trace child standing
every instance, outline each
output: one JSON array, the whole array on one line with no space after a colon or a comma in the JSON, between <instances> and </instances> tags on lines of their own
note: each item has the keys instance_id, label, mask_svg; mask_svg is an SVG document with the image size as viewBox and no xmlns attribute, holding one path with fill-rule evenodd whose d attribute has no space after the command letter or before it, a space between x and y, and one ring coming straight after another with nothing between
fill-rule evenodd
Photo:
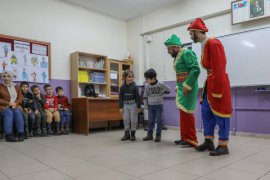
<instances>
[{"instance_id":1,"label":"child standing","mask_svg":"<svg viewBox=\"0 0 270 180\"><path fill-rule=\"evenodd\" d=\"M35 122L35 114L37 113L36 110L36 103L34 102L34 98L33 94L29 92L29 83L24 81L22 83L21 81L20 87L22 91L24 97L23 98L22 104L23 110L24 122L25 132L25 136L26 140L29 136L32 137L33 137L33 133L35 126L34 128Z\"/></svg>"},{"instance_id":2,"label":"child standing","mask_svg":"<svg viewBox=\"0 0 270 180\"><path fill-rule=\"evenodd\" d=\"M120 89L119 100L120 113L123 114L124 126L125 133L123 137L120 139L123 141L128 140L135 141L136 139L135 135L138 118L138 114L140 111L141 104L140 100L138 87L134 81L134 75L133 71L129 70L127 70L126 72L125 70L123 77L124 82Z\"/></svg>"},{"instance_id":3,"label":"child standing","mask_svg":"<svg viewBox=\"0 0 270 180\"><path fill-rule=\"evenodd\" d=\"M56 90L58 103L58 107L60 115L60 121L61 133L63 134L67 134L69 133L70 117L70 109L71 105L70 104L67 96L64 96L64 92L62 87L57 87Z\"/></svg>"},{"instance_id":4,"label":"child standing","mask_svg":"<svg viewBox=\"0 0 270 180\"><path fill-rule=\"evenodd\" d=\"M160 82L156 79L157 75L155 70L153 69L148 69L144 74L145 79L148 84L146 84L144 93L144 97L146 100L145 107L148 107L148 118L149 119L148 126L148 131L147 136L142 140L145 141L153 140L153 131L155 124L156 121L157 125L155 142L160 142L161 140L162 122L163 102L163 95L165 94L169 94L170 90L168 86L161 82Z\"/></svg>"},{"instance_id":5,"label":"child standing","mask_svg":"<svg viewBox=\"0 0 270 180\"><path fill-rule=\"evenodd\" d=\"M35 135L40 136L45 136L47 135L47 131L46 124L47 118L46 113L43 107L45 102L45 98L43 94L41 94L39 86L35 85L33 85L32 87L31 85L31 90L34 96L34 102L36 105L35 115L36 127L37 130ZM42 132L41 130L42 128Z\"/></svg>"},{"instance_id":6,"label":"child standing","mask_svg":"<svg viewBox=\"0 0 270 180\"><path fill-rule=\"evenodd\" d=\"M54 117L54 119L56 123L56 134L58 135L62 134L60 132L59 126L60 122L60 115L58 109L58 102L57 97L53 95L53 90L51 85L50 84L46 84L45 86L44 84L44 90L46 94L45 97L44 109L45 109L47 117L48 129L49 134L52 135L53 133L51 126L52 121Z\"/></svg>"}]
</instances>

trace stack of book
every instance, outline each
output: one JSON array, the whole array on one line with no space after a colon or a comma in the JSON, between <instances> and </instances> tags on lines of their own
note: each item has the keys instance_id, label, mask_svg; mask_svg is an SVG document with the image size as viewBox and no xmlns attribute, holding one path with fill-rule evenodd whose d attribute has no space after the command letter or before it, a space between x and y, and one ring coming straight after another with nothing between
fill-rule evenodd
<instances>
[{"instance_id":1,"label":"stack of book","mask_svg":"<svg viewBox=\"0 0 270 180\"><path fill-rule=\"evenodd\" d=\"M105 83L105 74L102 72L89 72L89 82L94 83Z\"/></svg>"},{"instance_id":2,"label":"stack of book","mask_svg":"<svg viewBox=\"0 0 270 180\"><path fill-rule=\"evenodd\" d=\"M80 67L84 67L96 69L104 69L105 67L105 59L101 58L100 59L96 59L88 57L80 57L79 61L79 65Z\"/></svg>"}]
</instances>

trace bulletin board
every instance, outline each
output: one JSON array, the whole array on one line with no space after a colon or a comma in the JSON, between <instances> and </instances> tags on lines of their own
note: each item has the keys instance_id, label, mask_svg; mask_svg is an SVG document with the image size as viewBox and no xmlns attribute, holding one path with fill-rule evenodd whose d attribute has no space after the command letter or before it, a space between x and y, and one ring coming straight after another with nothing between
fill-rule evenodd
<instances>
[{"instance_id":1,"label":"bulletin board","mask_svg":"<svg viewBox=\"0 0 270 180\"><path fill-rule=\"evenodd\" d=\"M51 43L22 38L0 34L0 74L4 71L11 71L13 74L13 81L26 81L36 83L48 83L51 78L51 72L50 68L51 62Z\"/></svg>"}]
</instances>

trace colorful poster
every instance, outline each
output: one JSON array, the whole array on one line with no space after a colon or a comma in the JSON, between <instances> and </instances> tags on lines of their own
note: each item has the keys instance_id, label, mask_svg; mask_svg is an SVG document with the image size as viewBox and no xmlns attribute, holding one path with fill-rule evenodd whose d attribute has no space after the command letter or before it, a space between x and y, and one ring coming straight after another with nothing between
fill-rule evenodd
<instances>
[{"instance_id":1,"label":"colorful poster","mask_svg":"<svg viewBox=\"0 0 270 180\"><path fill-rule=\"evenodd\" d=\"M39 71L40 75L39 76L39 82L46 83L50 82L49 81L48 78L48 71L44 70Z\"/></svg>"},{"instance_id":2,"label":"colorful poster","mask_svg":"<svg viewBox=\"0 0 270 180\"><path fill-rule=\"evenodd\" d=\"M39 56L37 55L30 55L29 59L30 57L30 65L29 65L31 69L38 69L39 67Z\"/></svg>"},{"instance_id":3,"label":"colorful poster","mask_svg":"<svg viewBox=\"0 0 270 180\"><path fill-rule=\"evenodd\" d=\"M40 61L39 59L40 64L40 68L44 69L48 69L48 57L46 56L40 56Z\"/></svg>"},{"instance_id":4,"label":"colorful poster","mask_svg":"<svg viewBox=\"0 0 270 180\"><path fill-rule=\"evenodd\" d=\"M40 81L37 79L39 79L39 75L38 71L36 71L32 69L30 69L29 72L29 81L32 82L36 82L36 83Z\"/></svg>"},{"instance_id":5,"label":"colorful poster","mask_svg":"<svg viewBox=\"0 0 270 180\"><path fill-rule=\"evenodd\" d=\"M7 57L9 52L11 51L11 44L9 43L4 42L0 42L0 57Z\"/></svg>"},{"instance_id":6,"label":"colorful poster","mask_svg":"<svg viewBox=\"0 0 270 180\"><path fill-rule=\"evenodd\" d=\"M32 53L34 54L46 56L47 54L47 47L42 45L34 44L32 44Z\"/></svg>"},{"instance_id":7,"label":"colorful poster","mask_svg":"<svg viewBox=\"0 0 270 180\"><path fill-rule=\"evenodd\" d=\"M22 67L20 68L19 69L19 77L20 75L19 79L22 81L29 81L29 68L27 67Z\"/></svg>"},{"instance_id":8,"label":"colorful poster","mask_svg":"<svg viewBox=\"0 0 270 180\"><path fill-rule=\"evenodd\" d=\"M248 0L243 0L241 1L233 2L232 5L233 24L234 24L246 21L249 19L248 10L249 10L248 7Z\"/></svg>"}]
</instances>

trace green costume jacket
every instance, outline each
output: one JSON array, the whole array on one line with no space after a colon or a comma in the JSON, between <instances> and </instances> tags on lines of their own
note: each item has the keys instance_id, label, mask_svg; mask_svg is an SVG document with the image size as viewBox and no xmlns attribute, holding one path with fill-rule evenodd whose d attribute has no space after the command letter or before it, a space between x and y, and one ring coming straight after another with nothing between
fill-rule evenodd
<instances>
[{"instance_id":1,"label":"green costume jacket","mask_svg":"<svg viewBox=\"0 0 270 180\"><path fill-rule=\"evenodd\" d=\"M194 112L196 104L197 97L198 91L198 77L200 73L200 69L197 60L196 54L192 51L187 49L183 49L182 51L178 53L177 57L174 60L174 67L176 74L176 80L177 78L176 85L177 90L176 95L176 103L177 107L185 112L190 114ZM187 88L189 90L189 94L188 95L184 95L183 91L183 87Z\"/></svg>"}]
</instances>

